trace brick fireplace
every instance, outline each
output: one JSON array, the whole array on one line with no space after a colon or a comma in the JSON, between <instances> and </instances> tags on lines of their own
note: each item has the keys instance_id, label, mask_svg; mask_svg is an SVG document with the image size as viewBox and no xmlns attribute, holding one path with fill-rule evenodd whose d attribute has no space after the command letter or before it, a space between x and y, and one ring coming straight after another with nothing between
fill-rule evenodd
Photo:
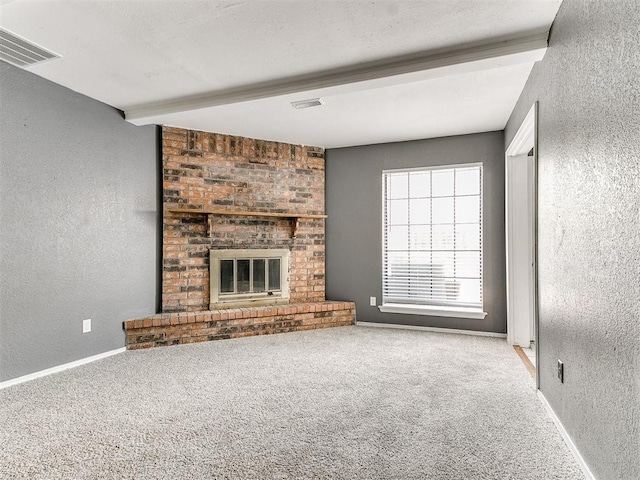
<instances>
[{"instance_id":1,"label":"brick fireplace","mask_svg":"<svg viewBox=\"0 0 640 480\"><path fill-rule=\"evenodd\" d=\"M325 302L324 152L321 148L264 141L241 137L167 127L162 128L163 165L163 238L162 313L146 319L135 319L125 322L128 348L134 348L276 332L352 324L355 320L354 303ZM242 305L226 312L210 311L210 250L224 250L285 249L290 251L288 273L289 305L263 306ZM176 327L190 324L199 328Z\"/></svg>"}]
</instances>

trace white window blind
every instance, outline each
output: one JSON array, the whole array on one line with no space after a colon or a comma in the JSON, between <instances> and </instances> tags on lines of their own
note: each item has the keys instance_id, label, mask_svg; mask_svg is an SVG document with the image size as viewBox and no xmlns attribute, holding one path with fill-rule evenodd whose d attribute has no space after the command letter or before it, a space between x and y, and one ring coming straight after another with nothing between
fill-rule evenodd
<instances>
[{"instance_id":1,"label":"white window blind","mask_svg":"<svg viewBox=\"0 0 640 480\"><path fill-rule=\"evenodd\" d=\"M482 307L482 164L465 165L407 170L390 170L383 173L383 303L465 307Z\"/></svg>"}]
</instances>

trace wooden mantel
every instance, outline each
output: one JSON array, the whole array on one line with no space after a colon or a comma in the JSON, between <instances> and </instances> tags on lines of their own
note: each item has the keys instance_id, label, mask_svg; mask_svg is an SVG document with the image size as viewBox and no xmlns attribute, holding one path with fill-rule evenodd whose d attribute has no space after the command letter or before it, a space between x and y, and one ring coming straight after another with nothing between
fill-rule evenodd
<instances>
[{"instance_id":1,"label":"wooden mantel","mask_svg":"<svg viewBox=\"0 0 640 480\"><path fill-rule=\"evenodd\" d=\"M202 209L180 208L171 208L167 210L169 213L184 214L194 214L226 216L255 217L266 217L291 219L292 223L292 238L296 237L300 219L325 219L328 215L318 214L290 213L264 212L239 210L225 209ZM206 234L210 236L210 222L208 222Z\"/></svg>"}]
</instances>

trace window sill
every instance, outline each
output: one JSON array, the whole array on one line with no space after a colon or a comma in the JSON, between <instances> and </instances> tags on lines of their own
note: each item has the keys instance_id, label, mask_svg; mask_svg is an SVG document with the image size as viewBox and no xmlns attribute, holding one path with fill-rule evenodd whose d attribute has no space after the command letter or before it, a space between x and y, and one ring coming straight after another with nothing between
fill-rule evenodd
<instances>
[{"instance_id":1,"label":"window sill","mask_svg":"<svg viewBox=\"0 0 640 480\"><path fill-rule=\"evenodd\" d=\"M475 319L484 319L488 313L476 308L435 306L389 303L377 307L382 313L395 313L432 316L449 317Z\"/></svg>"}]
</instances>

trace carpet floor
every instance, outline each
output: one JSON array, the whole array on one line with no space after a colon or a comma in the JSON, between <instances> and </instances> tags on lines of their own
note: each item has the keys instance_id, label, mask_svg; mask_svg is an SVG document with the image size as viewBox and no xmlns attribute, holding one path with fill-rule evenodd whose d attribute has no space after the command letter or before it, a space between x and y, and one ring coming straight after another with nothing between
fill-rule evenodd
<instances>
[{"instance_id":1,"label":"carpet floor","mask_svg":"<svg viewBox=\"0 0 640 480\"><path fill-rule=\"evenodd\" d=\"M352 326L128 352L0 391L0 479L119 479L123 478L244 479L584 479L583 475L536 395L534 383L515 351L500 339L450 334Z\"/></svg>"}]
</instances>

